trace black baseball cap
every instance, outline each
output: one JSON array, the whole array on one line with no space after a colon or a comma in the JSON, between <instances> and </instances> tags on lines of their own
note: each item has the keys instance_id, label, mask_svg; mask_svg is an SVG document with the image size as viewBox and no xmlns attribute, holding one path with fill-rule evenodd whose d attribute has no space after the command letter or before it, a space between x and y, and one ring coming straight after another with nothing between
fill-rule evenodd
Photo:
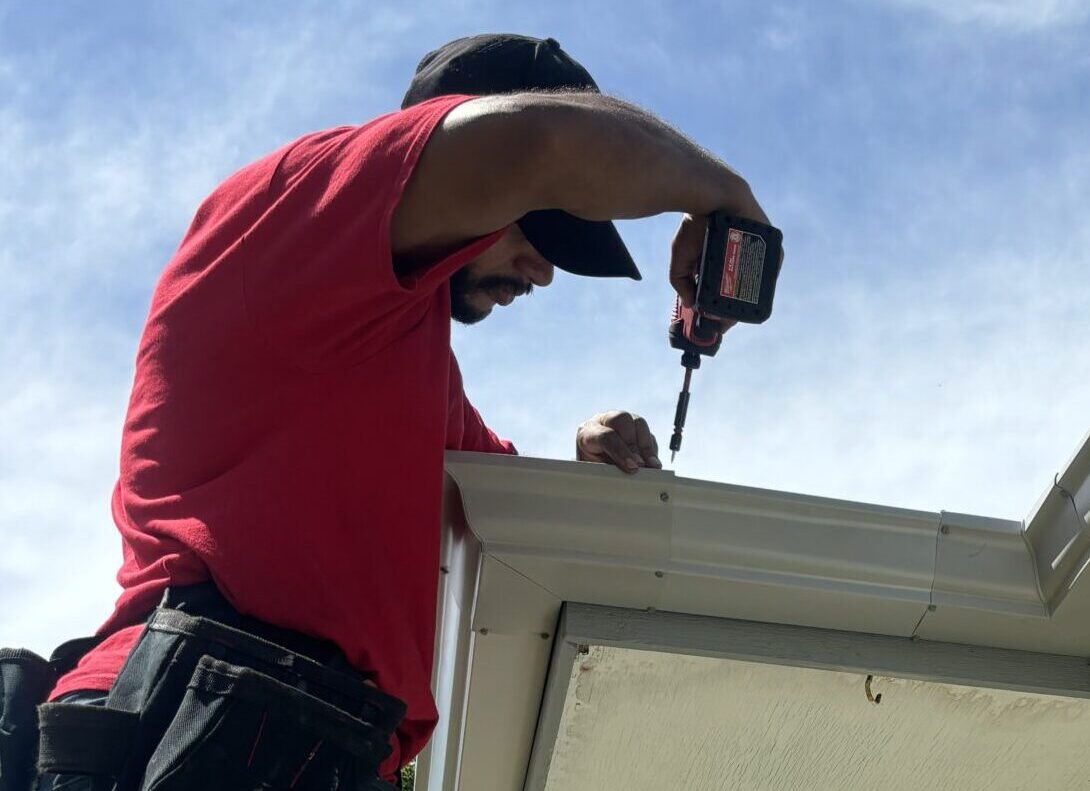
<instances>
[{"instance_id":1,"label":"black baseball cap","mask_svg":"<svg viewBox=\"0 0 1090 791\"><path fill-rule=\"evenodd\" d=\"M460 94L481 96L539 89L547 90L568 88L598 92L598 87L585 68L563 51L555 38L540 39L514 34L483 34L455 40L425 55L419 64L402 103L402 109L441 95ZM529 213L517 221L522 232L542 256L557 267L577 275L641 279L641 275L613 223L584 220L561 210L542 210Z\"/></svg>"}]
</instances>

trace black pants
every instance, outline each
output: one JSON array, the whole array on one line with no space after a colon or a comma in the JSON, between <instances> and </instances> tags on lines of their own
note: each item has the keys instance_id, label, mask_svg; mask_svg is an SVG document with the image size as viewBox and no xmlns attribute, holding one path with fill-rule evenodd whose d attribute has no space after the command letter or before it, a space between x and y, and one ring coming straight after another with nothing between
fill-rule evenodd
<instances>
[{"instance_id":1,"label":"black pants","mask_svg":"<svg viewBox=\"0 0 1090 791\"><path fill-rule=\"evenodd\" d=\"M404 704L366 684L334 646L240 616L208 585L168 591L163 604L152 615L109 693L76 691L40 708L41 748L38 791L177 791L192 789L290 788L296 791L380 791L394 788L378 779L377 767L389 752L388 741L404 711Z\"/></svg>"}]
</instances>

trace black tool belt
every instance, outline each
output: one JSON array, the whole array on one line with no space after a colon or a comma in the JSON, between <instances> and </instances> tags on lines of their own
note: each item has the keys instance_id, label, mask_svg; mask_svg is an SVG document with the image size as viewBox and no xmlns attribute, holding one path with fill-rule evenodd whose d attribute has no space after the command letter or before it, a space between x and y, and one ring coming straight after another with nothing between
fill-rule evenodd
<instances>
[{"instance_id":1,"label":"black tool belt","mask_svg":"<svg viewBox=\"0 0 1090 791\"><path fill-rule=\"evenodd\" d=\"M176 789L292 788L296 791L373 788L379 765L390 753L389 740L405 710L404 703L369 686L332 645L248 619L235 613L210 585L168 591L163 604L153 612L107 696L105 707L59 702L39 706L40 740L38 768L41 773L90 775L104 779L102 787L116 791L172 791Z\"/></svg>"},{"instance_id":2,"label":"black tool belt","mask_svg":"<svg viewBox=\"0 0 1090 791\"><path fill-rule=\"evenodd\" d=\"M26 791L34 786L36 774L35 762L38 748L38 728L36 708L47 696L58 678L76 665L80 657L100 642L100 638L90 637L67 642L58 648L48 660L26 649L0 648L0 791Z\"/></svg>"}]
</instances>

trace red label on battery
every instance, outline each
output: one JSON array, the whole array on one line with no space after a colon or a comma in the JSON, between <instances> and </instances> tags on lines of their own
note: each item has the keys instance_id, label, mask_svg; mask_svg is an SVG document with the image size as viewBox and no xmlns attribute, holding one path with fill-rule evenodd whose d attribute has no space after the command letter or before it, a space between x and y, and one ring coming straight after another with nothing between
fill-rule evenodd
<instances>
[{"instance_id":1,"label":"red label on battery","mask_svg":"<svg viewBox=\"0 0 1090 791\"><path fill-rule=\"evenodd\" d=\"M720 292L721 296L737 299L755 304L759 301L761 281L766 247L764 239L757 235L737 229L729 228L728 232Z\"/></svg>"},{"instance_id":2,"label":"red label on battery","mask_svg":"<svg viewBox=\"0 0 1090 791\"><path fill-rule=\"evenodd\" d=\"M734 297L737 283L737 272L741 243L741 232L734 229L729 229L724 261L723 276L720 292L722 296Z\"/></svg>"}]
</instances>

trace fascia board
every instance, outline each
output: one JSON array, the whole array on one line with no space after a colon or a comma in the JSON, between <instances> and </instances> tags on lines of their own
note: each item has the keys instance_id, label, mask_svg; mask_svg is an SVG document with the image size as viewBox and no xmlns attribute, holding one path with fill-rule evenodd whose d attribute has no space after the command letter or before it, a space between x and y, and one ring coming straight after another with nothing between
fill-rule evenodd
<instances>
[{"instance_id":1,"label":"fascia board","mask_svg":"<svg viewBox=\"0 0 1090 791\"><path fill-rule=\"evenodd\" d=\"M566 604L558 638L579 645L597 645L786 665L990 688L1090 699L1090 673L1083 658L877 635L671 613L651 613L581 604Z\"/></svg>"}]
</instances>

